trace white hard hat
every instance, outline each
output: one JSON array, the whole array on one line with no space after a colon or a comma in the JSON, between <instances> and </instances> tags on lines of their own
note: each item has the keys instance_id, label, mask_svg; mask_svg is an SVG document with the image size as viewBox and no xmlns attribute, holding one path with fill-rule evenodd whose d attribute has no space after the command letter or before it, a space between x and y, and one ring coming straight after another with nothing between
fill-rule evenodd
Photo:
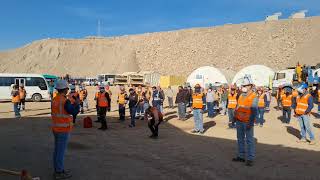
<instances>
[{"instance_id":1,"label":"white hard hat","mask_svg":"<svg viewBox=\"0 0 320 180\"><path fill-rule=\"evenodd\" d=\"M70 84L72 85L70 85L70 90L75 90L75 85Z\"/></svg>"},{"instance_id":2,"label":"white hard hat","mask_svg":"<svg viewBox=\"0 0 320 180\"><path fill-rule=\"evenodd\" d=\"M252 79L250 75L245 75L242 80L241 86L242 84L242 86L253 85L253 83Z\"/></svg>"},{"instance_id":3,"label":"white hard hat","mask_svg":"<svg viewBox=\"0 0 320 180\"><path fill-rule=\"evenodd\" d=\"M55 86L55 90L56 89L58 90L65 89L69 88L68 82L65 80L58 80Z\"/></svg>"}]
</instances>

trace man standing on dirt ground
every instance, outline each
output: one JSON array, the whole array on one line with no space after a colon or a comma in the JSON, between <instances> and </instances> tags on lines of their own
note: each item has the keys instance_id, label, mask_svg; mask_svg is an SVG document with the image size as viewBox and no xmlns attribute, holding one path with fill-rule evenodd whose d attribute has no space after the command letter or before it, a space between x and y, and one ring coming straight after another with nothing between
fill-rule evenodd
<instances>
[{"instance_id":1,"label":"man standing on dirt ground","mask_svg":"<svg viewBox=\"0 0 320 180\"><path fill-rule=\"evenodd\" d=\"M235 86L231 86L230 89L231 89L228 95L228 99L227 103L228 111L229 122L228 127L231 128L235 128L235 122L234 117L235 109L237 105L238 95L237 95Z\"/></svg>"},{"instance_id":2,"label":"man standing on dirt ground","mask_svg":"<svg viewBox=\"0 0 320 180\"><path fill-rule=\"evenodd\" d=\"M98 106L98 121L101 122L101 127L97 129L104 131L107 130L107 126L106 115L107 111L110 106L111 100L108 92L105 91L105 87L102 85L98 88L100 89L98 95L97 93L97 98L96 98Z\"/></svg>"},{"instance_id":3,"label":"man standing on dirt ground","mask_svg":"<svg viewBox=\"0 0 320 180\"><path fill-rule=\"evenodd\" d=\"M291 92L293 91L289 88L285 88L285 94L282 98L283 112L283 123L291 124L290 123L291 119L292 105L294 101L294 97L293 97Z\"/></svg>"},{"instance_id":4,"label":"man standing on dirt ground","mask_svg":"<svg viewBox=\"0 0 320 180\"><path fill-rule=\"evenodd\" d=\"M320 83L318 85L318 89L317 94L318 96L317 95L318 101L318 118L320 118Z\"/></svg>"},{"instance_id":5,"label":"man standing on dirt ground","mask_svg":"<svg viewBox=\"0 0 320 180\"><path fill-rule=\"evenodd\" d=\"M144 99L143 94L144 92L142 90L142 86L139 86L136 91L136 92L138 96L138 103L136 113L136 118L141 119L139 120L143 120L144 114Z\"/></svg>"},{"instance_id":6,"label":"man standing on dirt ground","mask_svg":"<svg viewBox=\"0 0 320 180\"><path fill-rule=\"evenodd\" d=\"M155 107L161 112L161 106L163 99L162 95L157 87L153 86L155 87L152 87L153 92L152 97L152 106Z\"/></svg>"},{"instance_id":7,"label":"man standing on dirt ground","mask_svg":"<svg viewBox=\"0 0 320 180\"><path fill-rule=\"evenodd\" d=\"M158 136L158 129L160 124L163 120L163 116L162 114L157 108L149 106L145 112L144 116L144 120L147 121L148 121L148 126L152 133L153 134L148 137L152 138L157 138ZM152 119L148 119L148 116L152 117L150 118Z\"/></svg>"},{"instance_id":8,"label":"man standing on dirt ground","mask_svg":"<svg viewBox=\"0 0 320 180\"><path fill-rule=\"evenodd\" d=\"M100 86L97 86L97 91L96 91L94 99L96 103L96 108L97 116L97 120L93 122L99 123L100 122L99 113L98 114L99 110L98 101L98 97L100 90Z\"/></svg>"},{"instance_id":9,"label":"man standing on dirt ground","mask_svg":"<svg viewBox=\"0 0 320 180\"><path fill-rule=\"evenodd\" d=\"M193 112L195 128L190 132L194 133L198 133L202 134L204 133L203 122L203 104L205 104L204 98L204 94L201 91L201 86L198 84L195 85L195 90L192 96L192 107L191 105Z\"/></svg>"},{"instance_id":10,"label":"man standing on dirt ground","mask_svg":"<svg viewBox=\"0 0 320 180\"><path fill-rule=\"evenodd\" d=\"M130 95L129 96L129 106L130 112L131 122L129 126L131 128L135 127L135 119L136 111L138 103L138 96L133 88L130 88L129 91Z\"/></svg>"},{"instance_id":11,"label":"man standing on dirt ground","mask_svg":"<svg viewBox=\"0 0 320 180\"><path fill-rule=\"evenodd\" d=\"M258 105L258 99L255 94L252 90L253 82L250 76L245 76L242 81L242 93L239 97L236 109L235 110L235 115L237 134L238 153L236 158L233 158L232 161L237 162L246 162L246 166L253 166L253 161L255 156L255 152L254 129L254 121L256 117ZM245 155L247 156L245 161ZM245 147L245 142L247 143Z\"/></svg>"},{"instance_id":12,"label":"man standing on dirt ground","mask_svg":"<svg viewBox=\"0 0 320 180\"><path fill-rule=\"evenodd\" d=\"M311 94L309 94L308 89L307 91L308 85L304 83L298 88L298 94L299 92L298 98L297 96L296 101L293 106L295 115L294 115L298 120L301 130L301 139L297 142L302 143L303 143L307 142L306 137L306 133L308 133L310 138L310 145L314 145L315 143L315 139L310 120L309 116L312 110L313 106L313 98Z\"/></svg>"},{"instance_id":13,"label":"man standing on dirt ground","mask_svg":"<svg viewBox=\"0 0 320 180\"><path fill-rule=\"evenodd\" d=\"M20 102L20 97L19 88L17 84L13 84L15 85L12 85L12 90L11 92L13 107L15 115L15 118L19 118L21 117L20 112L19 106Z\"/></svg>"},{"instance_id":14,"label":"man standing on dirt ground","mask_svg":"<svg viewBox=\"0 0 320 180\"><path fill-rule=\"evenodd\" d=\"M52 100L51 116L52 120L52 130L54 137L54 152L53 156L54 172L54 178L58 180L59 179L66 179L72 176L69 171L66 171L64 167L64 157L68 142L69 136L73 126L72 120L72 116L75 112L79 111L77 104L72 105L70 101L67 97L68 89L68 82L64 80L59 80L56 84L56 88L58 92L57 96Z\"/></svg>"},{"instance_id":15,"label":"man standing on dirt ground","mask_svg":"<svg viewBox=\"0 0 320 180\"><path fill-rule=\"evenodd\" d=\"M119 106L118 108L119 110L119 120L123 122L124 120L125 122L125 108L128 98L127 94L125 90L125 88L126 87L122 86L120 88L120 93L119 93L117 101Z\"/></svg>"},{"instance_id":16,"label":"man standing on dirt ground","mask_svg":"<svg viewBox=\"0 0 320 180\"><path fill-rule=\"evenodd\" d=\"M222 113L220 114L225 115L227 114L227 110L226 106L228 98L228 94L226 89L223 87L221 89L221 99L220 99L221 101Z\"/></svg>"},{"instance_id":17,"label":"man standing on dirt ground","mask_svg":"<svg viewBox=\"0 0 320 180\"><path fill-rule=\"evenodd\" d=\"M263 127L264 121L264 116L265 110L267 99L265 94L264 93L263 87L259 87L257 90L258 100L258 109L256 121L256 124L260 126L261 127Z\"/></svg>"},{"instance_id":18,"label":"man standing on dirt ground","mask_svg":"<svg viewBox=\"0 0 320 180\"><path fill-rule=\"evenodd\" d=\"M75 87L75 85L71 85L70 88L70 92L67 97L68 97L68 98L72 105L79 104L80 104L80 99L79 94L80 93L76 92ZM77 110L79 111L74 111L74 114L72 114L73 118L73 122L75 125L76 121L76 118L78 114L80 109Z\"/></svg>"},{"instance_id":19,"label":"man standing on dirt ground","mask_svg":"<svg viewBox=\"0 0 320 180\"><path fill-rule=\"evenodd\" d=\"M186 106L185 101L185 94L182 86L179 86L177 95L176 96L175 104L179 105L178 106L178 114L179 120L186 120L185 107Z\"/></svg>"},{"instance_id":20,"label":"man standing on dirt ground","mask_svg":"<svg viewBox=\"0 0 320 180\"><path fill-rule=\"evenodd\" d=\"M172 91L171 86L168 86L167 92L168 102L169 108L173 109L174 105L173 107L173 95L174 97L173 90Z\"/></svg>"},{"instance_id":21,"label":"man standing on dirt ground","mask_svg":"<svg viewBox=\"0 0 320 180\"><path fill-rule=\"evenodd\" d=\"M19 93L20 97L20 101L19 106L20 111L23 110L25 110L25 100L27 93L23 85L20 85Z\"/></svg>"},{"instance_id":22,"label":"man standing on dirt ground","mask_svg":"<svg viewBox=\"0 0 320 180\"><path fill-rule=\"evenodd\" d=\"M52 101L53 97L54 89L54 84L53 80L50 80L48 87L49 85L49 91L51 99Z\"/></svg>"},{"instance_id":23,"label":"man standing on dirt ground","mask_svg":"<svg viewBox=\"0 0 320 180\"><path fill-rule=\"evenodd\" d=\"M265 88L264 93L265 91L266 99L267 97L266 107L265 111L268 112L270 111L271 97L271 93L269 88Z\"/></svg>"}]
</instances>

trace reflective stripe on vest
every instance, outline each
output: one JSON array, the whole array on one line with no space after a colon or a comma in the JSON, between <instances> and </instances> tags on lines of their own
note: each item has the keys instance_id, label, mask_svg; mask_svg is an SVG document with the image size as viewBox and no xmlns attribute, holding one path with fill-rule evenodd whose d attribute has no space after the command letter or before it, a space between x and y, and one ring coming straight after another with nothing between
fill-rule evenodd
<instances>
[{"instance_id":1,"label":"reflective stripe on vest","mask_svg":"<svg viewBox=\"0 0 320 180\"><path fill-rule=\"evenodd\" d=\"M318 102L320 102L320 90L318 90Z\"/></svg>"},{"instance_id":2,"label":"reflective stripe on vest","mask_svg":"<svg viewBox=\"0 0 320 180\"><path fill-rule=\"evenodd\" d=\"M237 94L234 94L233 97L230 93L228 96L228 108L233 109L235 109L237 105L237 98L236 100Z\"/></svg>"},{"instance_id":3,"label":"reflective stripe on vest","mask_svg":"<svg viewBox=\"0 0 320 180\"><path fill-rule=\"evenodd\" d=\"M284 96L282 99L282 105L285 107L291 107L292 105L292 97L294 96L290 95L288 96Z\"/></svg>"},{"instance_id":4,"label":"reflective stripe on vest","mask_svg":"<svg viewBox=\"0 0 320 180\"><path fill-rule=\"evenodd\" d=\"M256 96L255 93L251 93L251 94L245 97L242 95L241 94L238 100L238 105L235 111L235 117L238 121L245 122L249 122L250 117L252 113L251 110L251 106L252 108L253 101Z\"/></svg>"},{"instance_id":5,"label":"reflective stripe on vest","mask_svg":"<svg viewBox=\"0 0 320 180\"><path fill-rule=\"evenodd\" d=\"M72 127L72 116L67 113L64 108L67 98L62 95L59 95L59 94L53 99L52 106L52 111L51 115L52 119L52 130L55 132L66 133L71 131Z\"/></svg>"},{"instance_id":6,"label":"reflective stripe on vest","mask_svg":"<svg viewBox=\"0 0 320 180\"><path fill-rule=\"evenodd\" d=\"M262 94L259 98L258 107L260 108L264 108L265 106L264 98L265 94Z\"/></svg>"},{"instance_id":7,"label":"reflective stripe on vest","mask_svg":"<svg viewBox=\"0 0 320 180\"><path fill-rule=\"evenodd\" d=\"M98 106L101 107L108 107L108 102L106 96L106 92L102 93L98 93L98 100L97 98L98 102Z\"/></svg>"},{"instance_id":8,"label":"reflective stripe on vest","mask_svg":"<svg viewBox=\"0 0 320 180\"><path fill-rule=\"evenodd\" d=\"M192 101L192 107L196 109L202 109L203 107L203 101L202 97L203 99L203 94L194 94L193 93L192 98L193 103Z\"/></svg>"},{"instance_id":9,"label":"reflective stripe on vest","mask_svg":"<svg viewBox=\"0 0 320 180\"><path fill-rule=\"evenodd\" d=\"M297 98L297 106L295 110L295 111L297 115L301 115L305 114L305 113L308 108L308 101L309 97L312 97L310 96L312 95L308 94L301 97L299 95Z\"/></svg>"},{"instance_id":10,"label":"reflective stripe on vest","mask_svg":"<svg viewBox=\"0 0 320 180\"><path fill-rule=\"evenodd\" d=\"M123 105L124 103L125 105L125 95L127 94L119 94L118 97L118 103Z\"/></svg>"}]
</instances>

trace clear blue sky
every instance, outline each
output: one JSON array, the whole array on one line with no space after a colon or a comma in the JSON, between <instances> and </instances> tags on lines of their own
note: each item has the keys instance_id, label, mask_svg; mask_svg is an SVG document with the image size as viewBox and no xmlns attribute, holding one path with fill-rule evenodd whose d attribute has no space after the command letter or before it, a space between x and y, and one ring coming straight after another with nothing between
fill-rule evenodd
<instances>
[{"instance_id":1,"label":"clear blue sky","mask_svg":"<svg viewBox=\"0 0 320 180\"><path fill-rule=\"evenodd\" d=\"M309 11L307 15L312 16L320 15L320 0L216 0L49 0L0 0L0 50L4 50L19 47L35 40L47 38L80 38L97 34L97 23L99 18L101 21L101 35L106 36L111 36L173 30L185 28L213 26L220 25L227 23L236 23L258 21L264 20L264 16L277 12L283 12L282 18L287 18L292 12L306 9Z\"/></svg>"}]
</instances>

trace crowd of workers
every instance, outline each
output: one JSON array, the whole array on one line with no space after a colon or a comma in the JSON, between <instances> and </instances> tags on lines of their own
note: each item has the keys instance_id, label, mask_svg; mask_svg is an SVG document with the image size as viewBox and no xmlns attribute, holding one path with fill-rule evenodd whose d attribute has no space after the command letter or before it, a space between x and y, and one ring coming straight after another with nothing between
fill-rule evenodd
<instances>
[{"instance_id":1,"label":"crowd of workers","mask_svg":"<svg viewBox=\"0 0 320 180\"><path fill-rule=\"evenodd\" d=\"M206 131L203 126L203 115L206 111L209 118L213 118L219 114L229 116L228 128L235 128L237 132L238 152L236 157L231 160L237 162L246 162L246 166L252 166L255 155L253 129L255 124L262 127L265 121L264 117L264 113L270 111L271 93L270 88L257 87L252 83L251 77L244 77L240 88L234 85L228 86L202 88L198 83L193 89L189 86L180 86L176 95L175 103L178 107L178 114L179 120L185 121L190 112L193 114L194 122L194 129L190 132L202 134ZM69 85L67 81L63 80L56 81L55 90L51 94L52 99L51 104L52 128L55 139L54 160L54 165L55 171L54 175L56 179L65 179L71 177L70 172L64 170L63 160L69 136L78 115L88 109L88 92L84 86L80 86L77 92L75 85ZM157 138L159 134L158 130L164 115L164 99L168 99L169 108L174 108L174 93L170 86L165 91L158 87L129 87L128 94L125 88L121 85L117 100L120 121L124 123L126 116L126 105L128 104L130 115L130 122L129 127L134 128L138 119L147 121L151 134L150 138ZM309 93L307 84L304 83L295 89L289 86L280 87L276 95L277 105L277 110L283 110L283 123L290 123L292 110L299 123L301 130L301 139L297 142L315 144L315 138L310 121L309 115L314 105L314 97ZM108 86L100 85L94 97L96 103L97 119L95 122L101 123L99 130L108 130L106 113L111 110L111 99L112 93ZM13 85L12 96L12 100L14 107L15 116L20 117L19 111L25 109L25 98L27 93L23 86ZM320 114L320 88L318 88L315 94L319 103L318 113ZM307 133L310 139L307 142Z\"/></svg>"}]
</instances>

